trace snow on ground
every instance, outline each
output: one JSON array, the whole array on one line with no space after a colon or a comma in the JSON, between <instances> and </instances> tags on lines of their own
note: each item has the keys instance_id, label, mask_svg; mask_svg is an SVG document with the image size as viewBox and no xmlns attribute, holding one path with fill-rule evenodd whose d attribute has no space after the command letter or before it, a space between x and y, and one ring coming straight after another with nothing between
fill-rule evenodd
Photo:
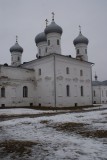
<instances>
[{"instance_id":1,"label":"snow on ground","mask_svg":"<svg viewBox=\"0 0 107 160\"><path fill-rule=\"evenodd\" d=\"M11 154L5 153L3 157L2 151L2 147L0 150L0 155L2 159L3 160L14 160L12 159L19 160L52 160L107 160L107 138L92 138L94 137L87 138L73 132L68 132L58 131L56 128L52 127L56 124L60 124L62 123L73 122L87 124L88 124L89 129L93 130L97 130L102 129L107 130L107 110L100 110L96 111L92 111L76 113L65 113L52 116L45 116L33 118L26 118L26 117L14 119L14 117L10 120L0 121L0 141L2 142L6 140L8 141L11 140L28 141L35 142L39 142L39 144L37 145L32 146L32 152L29 156L25 154L21 156L13 158L11 152ZM44 111L40 111L25 109L20 109L16 111L16 109L3 109L5 110L0 110L0 115L5 114L11 114L11 115L15 113L22 114L26 114L26 112L30 114L39 113L43 112Z\"/></svg>"},{"instance_id":2,"label":"snow on ground","mask_svg":"<svg viewBox=\"0 0 107 160\"><path fill-rule=\"evenodd\" d=\"M28 114L34 114L47 113L51 113L55 111L44 111L40 110L28 109L22 108L24 109L20 108L16 108L14 109L0 109L0 115L20 115L25 114L23 115Z\"/></svg>"}]
</instances>

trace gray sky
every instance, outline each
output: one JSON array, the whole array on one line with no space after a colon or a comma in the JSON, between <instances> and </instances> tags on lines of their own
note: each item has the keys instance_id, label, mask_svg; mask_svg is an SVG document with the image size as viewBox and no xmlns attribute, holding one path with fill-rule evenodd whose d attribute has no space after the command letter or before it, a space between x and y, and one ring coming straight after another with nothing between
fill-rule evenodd
<instances>
[{"instance_id":1,"label":"gray sky","mask_svg":"<svg viewBox=\"0 0 107 160\"><path fill-rule=\"evenodd\" d=\"M78 36L79 31L78 26L81 25L82 27L82 34L89 39L88 51L88 55L89 61L90 61L96 64L93 67L93 78L96 70L99 80L103 80L107 79L107 68L106 70L107 62L107 0L0 0L0 64L8 63L9 65L11 62L11 55L9 51L10 47L15 44L15 36L18 35L18 40L19 44L23 47L24 51L22 57L23 62L32 60L36 58L37 49L35 44L34 39L37 34L41 32L45 29L45 21L46 17L51 23L51 13L55 11L55 22L63 28L62 41L62 54L67 55L71 54L75 58L75 49L73 44L73 40Z\"/></svg>"}]
</instances>

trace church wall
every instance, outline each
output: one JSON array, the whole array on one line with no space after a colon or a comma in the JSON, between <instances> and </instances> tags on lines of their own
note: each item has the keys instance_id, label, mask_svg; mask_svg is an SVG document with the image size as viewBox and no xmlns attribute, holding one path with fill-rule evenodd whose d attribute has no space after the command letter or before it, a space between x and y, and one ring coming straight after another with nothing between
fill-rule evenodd
<instances>
[{"instance_id":1,"label":"church wall","mask_svg":"<svg viewBox=\"0 0 107 160\"><path fill-rule=\"evenodd\" d=\"M36 81L37 85L35 93L36 105L45 106L50 106L54 107L54 81L53 64L53 56L49 57L46 57L39 59L34 62L27 64L24 65L24 67L29 68L33 68L35 71ZM38 73L41 72L41 74Z\"/></svg>"},{"instance_id":2,"label":"church wall","mask_svg":"<svg viewBox=\"0 0 107 160\"><path fill-rule=\"evenodd\" d=\"M56 60L56 92L57 96L56 102L57 100L57 106L58 106L62 107L80 105L78 106L87 105L91 105L92 103L92 95L91 78L91 65L83 62L72 59L57 57ZM69 85L70 89L69 94L71 95L67 96L66 86ZM81 86L83 86L84 91L83 96L79 95L81 94L80 89ZM66 73L66 68L68 67L69 69L69 74ZM80 70L84 71L83 72L83 76L80 76Z\"/></svg>"},{"instance_id":3,"label":"church wall","mask_svg":"<svg viewBox=\"0 0 107 160\"><path fill-rule=\"evenodd\" d=\"M4 105L3 104L8 107L15 106L15 107L20 106L30 106L30 102L31 103L35 105L34 90L35 90L34 83L35 85L34 71L30 70L22 69L11 67L6 67L2 66L0 70L0 91L3 86L5 89L5 97L2 97L0 92L0 106ZM23 97L23 87L26 86L28 87L28 97Z\"/></svg>"}]
</instances>

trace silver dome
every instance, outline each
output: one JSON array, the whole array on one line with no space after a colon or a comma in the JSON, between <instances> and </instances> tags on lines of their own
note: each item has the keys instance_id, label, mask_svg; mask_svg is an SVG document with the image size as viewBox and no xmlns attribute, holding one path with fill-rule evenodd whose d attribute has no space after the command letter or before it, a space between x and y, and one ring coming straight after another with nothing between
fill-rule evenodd
<instances>
[{"instance_id":1,"label":"silver dome","mask_svg":"<svg viewBox=\"0 0 107 160\"><path fill-rule=\"evenodd\" d=\"M44 31L45 33L46 34L55 32L56 33L62 34L63 31L62 28L53 21L52 20L51 24L46 27Z\"/></svg>"},{"instance_id":2,"label":"silver dome","mask_svg":"<svg viewBox=\"0 0 107 160\"><path fill-rule=\"evenodd\" d=\"M40 42L47 41L46 36L44 32L42 32L38 34L35 38L35 43L38 44Z\"/></svg>"},{"instance_id":3,"label":"silver dome","mask_svg":"<svg viewBox=\"0 0 107 160\"><path fill-rule=\"evenodd\" d=\"M80 32L78 36L78 37L75 38L73 42L74 45L76 45L80 43L83 43L88 45L89 41L86 37L83 36L81 32Z\"/></svg>"},{"instance_id":4,"label":"silver dome","mask_svg":"<svg viewBox=\"0 0 107 160\"><path fill-rule=\"evenodd\" d=\"M23 48L17 43L19 42L16 42L15 45L10 48L10 52L21 52L22 53L23 52Z\"/></svg>"}]
</instances>

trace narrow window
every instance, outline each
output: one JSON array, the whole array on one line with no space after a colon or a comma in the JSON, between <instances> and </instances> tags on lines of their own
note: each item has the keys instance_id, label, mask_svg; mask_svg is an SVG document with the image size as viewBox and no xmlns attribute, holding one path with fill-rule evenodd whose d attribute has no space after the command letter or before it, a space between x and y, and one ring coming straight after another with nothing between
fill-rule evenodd
<instances>
[{"instance_id":1,"label":"narrow window","mask_svg":"<svg viewBox=\"0 0 107 160\"><path fill-rule=\"evenodd\" d=\"M39 54L41 54L41 49L39 49Z\"/></svg>"},{"instance_id":2,"label":"narrow window","mask_svg":"<svg viewBox=\"0 0 107 160\"><path fill-rule=\"evenodd\" d=\"M103 89L102 91L102 98L103 96Z\"/></svg>"},{"instance_id":3,"label":"narrow window","mask_svg":"<svg viewBox=\"0 0 107 160\"><path fill-rule=\"evenodd\" d=\"M25 86L23 88L23 95L24 99L26 97L28 97L28 88L29 87Z\"/></svg>"},{"instance_id":4,"label":"narrow window","mask_svg":"<svg viewBox=\"0 0 107 160\"><path fill-rule=\"evenodd\" d=\"M95 89L94 91L94 98L95 96Z\"/></svg>"},{"instance_id":5,"label":"narrow window","mask_svg":"<svg viewBox=\"0 0 107 160\"><path fill-rule=\"evenodd\" d=\"M3 86L1 89L1 97L5 97L5 88Z\"/></svg>"},{"instance_id":6,"label":"narrow window","mask_svg":"<svg viewBox=\"0 0 107 160\"><path fill-rule=\"evenodd\" d=\"M57 45L60 45L59 40L58 38L57 41Z\"/></svg>"},{"instance_id":7,"label":"narrow window","mask_svg":"<svg viewBox=\"0 0 107 160\"><path fill-rule=\"evenodd\" d=\"M80 76L83 76L83 70L80 70Z\"/></svg>"},{"instance_id":8,"label":"narrow window","mask_svg":"<svg viewBox=\"0 0 107 160\"><path fill-rule=\"evenodd\" d=\"M77 54L79 54L79 49L77 49Z\"/></svg>"},{"instance_id":9,"label":"narrow window","mask_svg":"<svg viewBox=\"0 0 107 160\"><path fill-rule=\"evenodd\" d=\"M107 96L107 89L106 91L106 98Z\"/></svg>"},{"instance_id":10,"label":"narrow window","mask_svg":"<svg viewBox=\"0 0 107 160\"><path fill-rule=\"evenodd\" d=\"M38 75L41 75L41 69L38 70Z\"/></svg>"},{"instance_id":11,"label":"narrow window","mask_svg":"<svg viewBox=\"0 0 107 160\"><path fill-rule=\"evenodd\" d=\"M85 49L85 53L87 54L87 49Z\"/></svg>"},{"instance_id":12,"label":"narrow window","mask_svg":"<svg viewBox=\"0 0 107 160\"><path fill-rule=\"evenodd\" d=\"M66 74L69 74L69 67L66 67Z\"/></svg>"},{"instance_id":13,"label":"narrow window","mask_svg":"<svg viewBox=\"0 0 107 160\"><path fill-rule=\"evenodd\" d=\"M18 62L20 59L20 57L18 57Z\"/></svg>"},{"instance_id":14,"label":"narrow window","mask_svg":"<svg viewBox=\"0 0 107 160\"><path fill-rule=\"evenodd\" d=\"M47 48L46 46L45 51L47 54Z\"/></svg>"},{"instance_id":15,"label":"narrow window","mask_svg":"<svg viewBox=\"0 0 107 160\"><path fill-rule=\"evenodd\" d=\"M66 92L68 98L70 95L70 86L68 84L66 87Z\"/></svg>"},{"instance_id":16,"label":"narrow window","mask_svg":"<svg viewBox=\"0 0 107 160\"><path fill-rule=\"evenodd\" d=\"M80 87L81 95L82 97L83 95L83 86Z\"/></svg>"},{"instance_id":17,"label":"narrow window","mask_svg":"<svg viewBox=\"0 0 107 160\"><path fill-rule=\"evenodd\" d=\"M48 40L48 47L50 44L50 40Z\"/></svg>"}]
</instances>

